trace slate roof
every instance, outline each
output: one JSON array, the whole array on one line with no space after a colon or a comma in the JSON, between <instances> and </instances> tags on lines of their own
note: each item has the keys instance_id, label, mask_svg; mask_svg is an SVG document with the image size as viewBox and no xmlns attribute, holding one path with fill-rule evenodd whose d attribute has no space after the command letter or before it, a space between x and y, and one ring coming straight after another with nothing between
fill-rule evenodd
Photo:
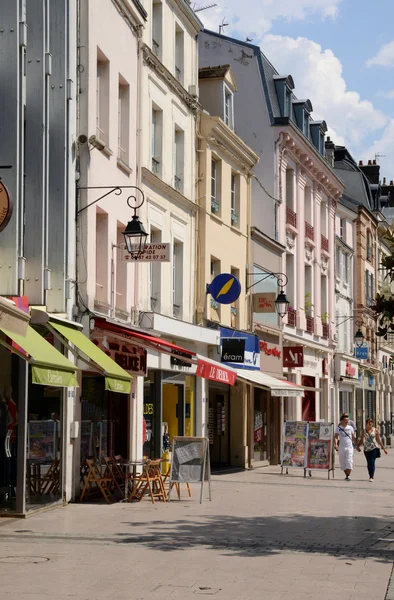
<instances>
[{"instance_id":1,"label":"slate roof","mask_svg":"<svg viewBox=\"0 0 394 600\"><path fill-rule=\"evenodd\" d=\"M370 211L375 210L370 184L367 178L361 170L351 155L345 147L337 146L335 149L335 160L334 167L345 184L345 192L344 197L358 205L363 206Z\"/></svg>"}]
</instances>

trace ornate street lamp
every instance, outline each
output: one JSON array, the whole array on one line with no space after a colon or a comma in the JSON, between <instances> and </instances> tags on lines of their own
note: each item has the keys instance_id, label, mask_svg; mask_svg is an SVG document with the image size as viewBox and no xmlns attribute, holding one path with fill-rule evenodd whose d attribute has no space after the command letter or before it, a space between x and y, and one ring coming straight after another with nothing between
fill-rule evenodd
<instances>
[{"instance_id":1,"label":"ornate street lamp","mask_svg":"<svg viewBox=\"0 0 394 600\"><path fill-rule=\"evenodd\" d=\"M356 333L354 337L354 341L357 347L361 348L363 346L364 340L364 336L360 328L359 328Z\"/></svg>"},{"instance_id":2,"label":"ornate street lamp","mask_svg":"<svg viewBox=\"0 0 394 600\"><path fill-rule=\"evenodd\" d=\"M290 302L289 302L285 293L283 289L281 289L275 301L276 308L277 312L278 315L282 318L287 315L289 307Z\"/></svg>"}]
</instances>

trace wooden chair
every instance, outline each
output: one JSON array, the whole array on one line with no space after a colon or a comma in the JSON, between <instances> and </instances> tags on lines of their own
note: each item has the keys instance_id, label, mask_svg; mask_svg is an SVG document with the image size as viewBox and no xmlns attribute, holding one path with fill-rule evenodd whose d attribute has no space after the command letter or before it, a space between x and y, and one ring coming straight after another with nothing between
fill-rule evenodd
<instances>
[{"instance_id":1,"label":"wooden chair","mask_svg":"<svg viewBox=\"0 0 394 600\"><path fill-rule=\"evenodd\" d=\"M171 486L169 480L171 469L171 465L170 465L164 477L163 478L163 486L167 485L168 489L166 490L167 496L171 490L175 487L179 501L181 499L180 492L181 492L180 483L176 482L172 482ZM186 483L186 489L190 498L192 495L189 483Z\"/></svg>"},{"instance_id":2,"label":"wooden chair","mask_svg":"<svg viewBox=\"0 0 394 600\"><path fill-rule=\"evenodd\" d=\"M111 487L110 485L112 491L114 491L116 487L119 491L119 492L123 493L117 479L115 468L117 466L113 459L107 456L103 456L104 463L105 465L105 469L103 474L103 478L112 480Z\"/></svg>"},{"instance_id":3,"label":"wooden chair","mask_svg":"<svg viewBox=\"0 0 394 600\"><path fill-rule=\"evenodd\" d=\"M113 472L118 484L124 487L125 486L126 478L126 473L123 469L121 464L124 460L122 456L120 455L115 455L117 456L112 456Z\"/></svg>"},{"instance_id":4,"label":"wooden chair","mask_svg":"<svg viewBox=\"0 0 394 600\"><path fill-rule=\"evenodd\" d=\"M161 472L161 459L157 459L155 460L149 460L143 467L142 474L133 477L133 488L128 499L129 502L133 500L140 501L145 494L149 493L153 505L155 502L155 498L163 501L167 501L167 495L163 483Z\"/></svg>"},{"instance_id":5,"label":"wooden chair","mask_svg":"<svg viewBox=\"0 0 394 600\"><path fill-rule=\"evenodd\" d=\"M84 497L89 495L91 492L94 484L101 493L108 504L113 500L110 489L112 482L112 478L102 476L98 466L94 459L86 459L86 463L89 470L82 493L80 498L80 502L82 502Z\"/></svg>"},{"instance_id":6,"label":"wooden chair","mask_svg":"<svg viewBox=\"0 0 394 600\"><path fill-rule=\"evenodd\" d=\"M55 459L51 464L49 469L47 473L40 478L40 494L54 494L60 490L60 459Z\"/></svg>"}]
</instances>

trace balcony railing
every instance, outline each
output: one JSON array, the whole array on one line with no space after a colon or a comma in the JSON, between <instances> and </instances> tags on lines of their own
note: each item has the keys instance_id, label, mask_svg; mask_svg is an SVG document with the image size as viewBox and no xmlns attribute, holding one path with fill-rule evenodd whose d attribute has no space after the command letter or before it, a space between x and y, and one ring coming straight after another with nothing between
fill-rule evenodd
<instances>
[{"instance_id":1,"label":"balcony railing","mask_svg":"<svg viewBox=\"0 0 394 600\"><path fill-rule=\"evenodd\" d=\"M306 315L306 331L309 333L314 334L315 327L314 317Z\"/></svg>"},{"instance_id":2,"label":"balcony railing","mask_svg":"<svg viewBox=\"0 0 394 600\"><path fill-rule=\"evenodd\" d=\"M231 209L231 222L236 225L237 223L238 225L238 216L235 212L234 209Z\"/></svg>"},{"instance_id":3,"label":"balcony railing","mask_svg":"<svg viewBox=\"0 0 394 600\"><path fill-rule=\"evenodd\" d=\"M156 159L153 156L152 158L152 172L156 174L160 173L159 172L160 162Z\"/></svg>"},{"instance_id":4,"label":"balcony railing","mask_svg":"<svg viewBox=\"0 0 394 600\"><path fill-rule=\"evenodd\" d=\"M220 209L220 206L218 202L213 198L211 198L211 212L215 213L219 213Z\"/></svg>"},{"instance_id":5,"label":"balcony railing","mask_svg":"<svg viewBox=\"0 0 394 600\"><path fill-rule=\"evenodd\" d=\"M327 323L323 323L322 326L322 337L326 339L330 338L329 337L329 324Z\"/></svg>"},{"instance_id":6,"label":"balcony railing","mask_svg":"<svg viewBox=\"0 0 394 600\"><path fill-rule=\"evenodd\" d=\"M314 241L314 228L311 224L306 221L305 222L305 237L311 240L312 241Z\"/></svg>"},{"instance_id":7,"label":"balcony railing","mask_svg":"<svg viewBox=\"0 0 394 600\"><path fill-rule=\"evenodd\" d=\"M288 224L296 228L297 226L297 216L295 212L289 207L286 207L286 224Z\"/></svg>"},{"instance_id":8,"label":"balcony railing","mask_svg":"<svg viewBox=\"0 0 394 600\"><path fill-rule=\"evenodd\" d=\"M292 310L288 312L287 319L287 324L290 326L295 327L296 325L296 310Z\"/></svg>"},{"instance_id":9,"label":"balcony railing","mask_svg":"<svg viewBox=\"0 0 394 600\"><path fill-rule=\"evenodd\" d=\"M329 242L327 238L323 235L321 235L321 249L324 251L329 252Z\"/></svg>"}]
</instances>

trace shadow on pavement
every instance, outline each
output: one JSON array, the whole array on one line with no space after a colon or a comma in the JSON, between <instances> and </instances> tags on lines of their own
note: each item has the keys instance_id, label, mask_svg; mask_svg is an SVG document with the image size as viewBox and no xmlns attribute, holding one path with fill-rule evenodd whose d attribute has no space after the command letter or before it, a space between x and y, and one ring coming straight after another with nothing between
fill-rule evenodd
<instances>
[{"instance_id":1,"label":"shadow on pavement","mask_svg":"<svg viewBox=\"0 0 394 600\"><path fill-rule=\"evenodd\" d=\"M151 521L143 523L124 523L134 528L141 526L145 529L144 533L132 535L126 533L118 534L118 543L140 545L159 551L178 551L183 549L202 548L209 550L222 551L228 555L249 557L264 556L284 551L328 554L336 557L369 558L384 562L392 562L394 558L394 525L389 525L387 520L376 517L320 517L294 514L284 517L241 517L218 515L207 517L201 522L186 520L179 520L164 527L162 521Z\"/></svg>"}]
</instances>

